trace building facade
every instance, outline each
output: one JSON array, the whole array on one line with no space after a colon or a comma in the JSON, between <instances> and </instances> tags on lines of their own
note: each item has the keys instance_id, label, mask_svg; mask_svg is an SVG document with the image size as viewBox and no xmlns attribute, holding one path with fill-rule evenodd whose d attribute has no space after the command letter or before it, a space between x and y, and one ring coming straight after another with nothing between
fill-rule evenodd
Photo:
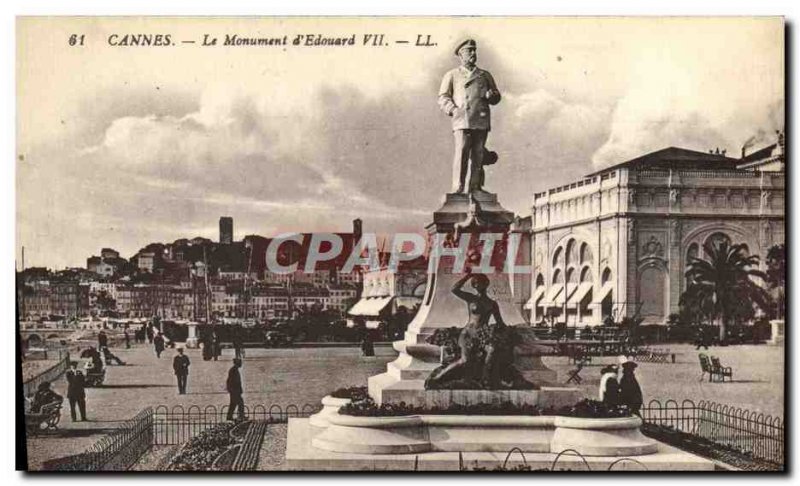
<instances>
[{"instance_id":1,"label":"building facade","mask_svg":"<svg viewBox=\"0 0 800 486\"><path fill-rule=\"evenodd\" d=\"M760 164L754 158L734 159L723 155L671 148L652 153L589 175L581 180L534 195L529 233L532 271L530 297L524 307L531 321L552 320L578 326L599 325L608 315L617 320L623 317L641 316L646 324L662 324L671 313L678 312L680 296L687 286L684 275L690 257L702 256L704 243L726 240L747 245L747 252L761 256L762 265L769 247L784 242L785 172L770 169L783 167L783 146L776 145L768 154L768 164Z\"/></svg>"}]
</instances>

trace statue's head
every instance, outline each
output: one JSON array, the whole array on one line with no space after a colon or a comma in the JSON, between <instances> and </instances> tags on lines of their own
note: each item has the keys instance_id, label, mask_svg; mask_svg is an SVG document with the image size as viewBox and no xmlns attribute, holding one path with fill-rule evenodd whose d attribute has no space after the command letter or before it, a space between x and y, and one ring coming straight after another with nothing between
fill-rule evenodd
<instances>
[{"instance_id":1,"label":"statue's head","mask_svg":"<svg viewBox=\"0 0 800 486\"><path fill-rule=\"evenodd\" d=\"M471 285L472 283L473 288L479 292L483 292L486 291L490 283L489 279L486 275L482 274L475 274L472 278Z\"/></svg>"},{"instance_id":2,"label":"statue's head","mask_svg":"<svg viewBox=\"0 0 800 486\"><path fill-rule=\"evenodd\" d=\"M472 39L466 39L457 46L455 50L455 53L459 58L463 66L470 67L475 65L477 61L477 49L476 42Z\"/></svg>"}]
</instances>

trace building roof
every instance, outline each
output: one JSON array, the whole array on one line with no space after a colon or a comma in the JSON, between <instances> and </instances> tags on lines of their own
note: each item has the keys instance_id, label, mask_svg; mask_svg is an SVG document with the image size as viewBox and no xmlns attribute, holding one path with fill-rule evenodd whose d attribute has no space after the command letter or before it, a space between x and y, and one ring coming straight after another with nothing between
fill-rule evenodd
<instances>
[{"instance_id":1,"label":"building roof","mask_svg":"<svg viewBox=\"0 0 800 486\"><path fill-rule=\"evenodd\" d=\"M740 161L740 163L744 163L766 159L772 156L773 152L778 145L779 144L775 143L760 149L744 157Z\"/></svg>"},{"instance_id":2,"label":"building roof","mask_svg":"<svg viewBox=\"0 0 800 486\"><path fill-rule=\"evenodd\" d=\"M735 170L740 160L721 154L701 152L675 147L669 147L643 155L589 174L585 177L590 177L617 169L628 168L674 169L699 169L722 170Z\"/></svg>"}]
</instances>

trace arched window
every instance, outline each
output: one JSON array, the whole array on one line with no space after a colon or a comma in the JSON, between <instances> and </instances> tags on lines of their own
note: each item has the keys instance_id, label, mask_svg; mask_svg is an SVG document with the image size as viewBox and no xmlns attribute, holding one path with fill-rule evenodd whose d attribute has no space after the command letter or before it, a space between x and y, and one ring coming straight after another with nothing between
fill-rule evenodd
<instances>
[{"instance_id":1,"label":"arched window","mask_svg":"<svg viewBox=\"0 0 800 486\"><path fill-rule=\"evenodd\" d=\"M572 283L576 283L577 281L576 275L577 273L575 269L573 268L569 268L566 273L567 277L567 282Z\"/></svg>"},{"instance_id":2,"label":"arched window","mask_svg":"<svg viewBox=\"0 0 800 486\"><path fill-rule=\"evenodd\" d=\"M601 278L601 282L603 285L610 281L612 276L611 270L609 268L605 268L602 274Z\"/></svg>"},{"instance_id":3,"label":"arched window","mask_svg":"<svg viewBox=\"0 0 800 486\"><path fill-rule=\"evenodd\" d=\"M687 255L686 262L687 265L691 263L692 259L698 257L698 244L696 243L692 243L689 247L687 251Z\"/></svg>"},{"instance_id":4,"label":"arched window","mask_svg":"<svg viewBox=\"0 0 800 486\"><path fill-rule=\"evenodd\" d=\"M544 278L542 274L541 273L537 275L536 282L536 288L541 287L545 285Z\"/></svg>"},{"instance_id":5,"label":"arched window","mask_svg":"<svg viewBox=\"0 0 800 486\"><path fill-rule=\"evenodd\" d=\"M592 252L590 246L586 243L581 244L580 260L581 264L585 264L593 262L593 257Z\"/></svg>"},{"instance_id":6,"label":"arched window","mask_svg":"<svg viewBox=\"0 0 800 486\"><path fill-rule=\"evenodd\" d=\"M555 252L553 258L552 263L553 261L553 267L563 267L563 249L562 247L558 247Z\"/></svg>"},{"instance_id":7,"label":"arched window","mask_svg":"<svg viewBox=\"0 0 800 486\"><path fill-rule=\"evenodd\" d=\"M590 268L589 267L585 267L582 271L581 273L580 280L581 283L586 282L591 282L593 281L592 272Z\"/></svg>"},{"instance_id":8,"label":"arched window","mask_svg":"<svg viewBox=\"0 0 800 486\"><path fill-rule=\"evenodd\" d=\"M556 284L563 283L563 274L561 270L560 269L556 269L553 274L553 284Z\"/></svg>"},{"instance_id":9,"label":"arched window","mask_svg":"<svg viewBox=\"0 0 800 486\"><path fill-rule=\"evenodd\" d=\"M575 263L577 259L576 256L576 243L574 239L570 239L567 244L565 258L566 256L566 263L568 266Z\"/></svg>"}]
</instances>

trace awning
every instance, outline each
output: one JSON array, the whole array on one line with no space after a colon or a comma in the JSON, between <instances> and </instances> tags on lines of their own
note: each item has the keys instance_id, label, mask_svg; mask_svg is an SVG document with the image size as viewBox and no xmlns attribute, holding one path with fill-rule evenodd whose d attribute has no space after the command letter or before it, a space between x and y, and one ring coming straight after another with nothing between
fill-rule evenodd
<instances>
[{"instance_id":1,"label":"awning","mask_svg":"<svg viewBox=\"0 0 800 486\"><path fill-rule=\"evenodd\" d=\"M595 297L592 304L599 304L610 294L613 289L613 283L610 281L604 284L601 288L599 292Z\"/></svg>"},{"instance_id":2,"label":"awning","mask_svg":"<svg viewBox=\"0 0 800 486\"><path fill-rule=\"evenodd\" d=\"M563 290L563 284L558 284L550 288L545 297L542 303L542 307L549 307L554 306L556 298L560 295Z\"/></svg>"},{"instance_id":3,"label":"awning","mask_svg":"<svg viewBox=\"0 0 800 486\"><path fill-rule=\"evenodd\" d=\"M543 285L536 288L534 292L532 297L528 300L524 306L525 309L533 309L536 305L536 303L544 293L546 289Z\"/></svg>"},{"instance_id":4,"label":"awning","mask_svg":"<svg viewBox=\"0 0 800 486\"><path fill-rule=\"evenodd\" d=\"M376 298L372 298L367 300L366 307L361 315L364 316L378 316L381 311L392 301L392 297L380 297Z\"/></svg>"},{"instance_id":5,"label":"awning","mask_svg":"<svg viewBox=\"0 0 800 486\"><path fill-rule=\"evenodd\" d=\"M392 297L377 297L373 298L363 298L352 307L348 312L349 315L356 316L378 316L381 311L391 302Z\"/></svg>"},{"instance_id":6,"label":"awning","mask_svg":"<svg viewBox=\"0 0 800 486\"><path fill-rule=\"evenodd\" d=\"M593 284L592 282L583 282L579 284L577 289L568 300L567 304L576 306L580 304L589 292L592 290Z\"/></svg>"},{"instance_id":7,"label":"awning","mask_svg":"<svg viewBox=\"0 0 800 486\"><path fill-rule=\"evenodd\" d=\"M366 307L369 300L368 298L362 298L346 312L350 315L358 316L362 315L363 311Z\"/></svg>"},{"instance_id":8,"label":"awning","mask_svg":"<svg viewBox=\"0 0 800 486\"><path fill-rule=\"evenodd\" d=\"M563 307L565 303L565 299L569 299L573 295L577 289L578 285L574 283L567 283L567 294L559 293L555 300L553 301L555 306L559 307Z\"/></svg>"}]
</instances>

